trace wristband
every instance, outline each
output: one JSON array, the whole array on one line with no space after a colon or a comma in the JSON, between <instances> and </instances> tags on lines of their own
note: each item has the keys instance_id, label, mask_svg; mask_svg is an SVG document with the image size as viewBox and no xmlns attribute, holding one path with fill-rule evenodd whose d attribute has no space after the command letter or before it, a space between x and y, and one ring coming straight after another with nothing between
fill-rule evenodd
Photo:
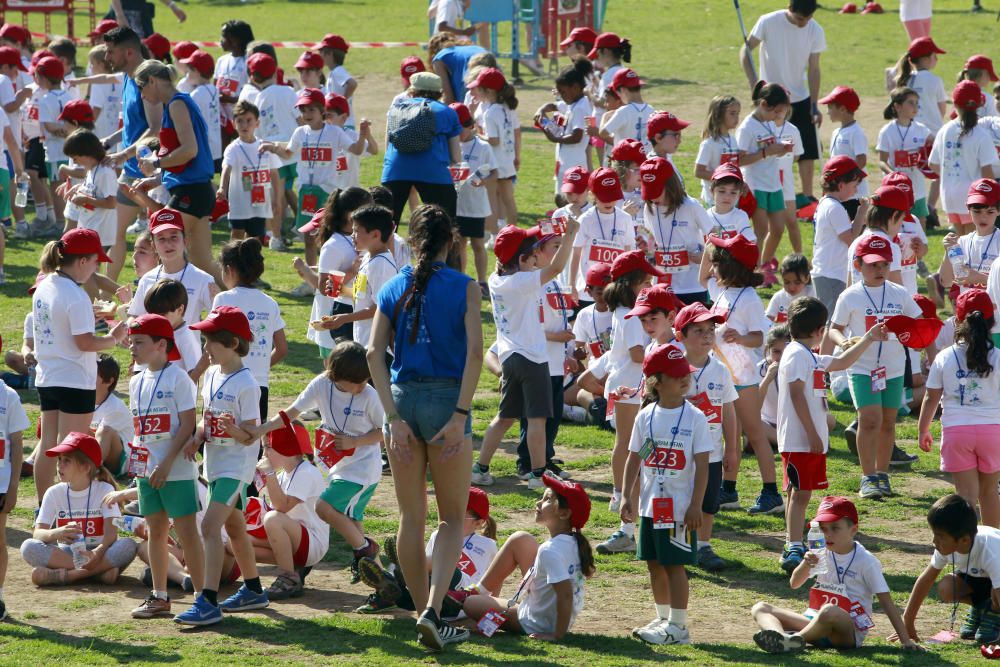
<instances>
[{"instance_id":1,"label":"wristband","mask_svg":"<svg viewBox=\"0 0 1000 667\"><path fill-rule=\"evenodd\" d=\"M292 428L292 424L286 412L282 410L278 414L285 426L285 427L290 429Z\"/></svg>"},{"instance_id":2,"label":"wristband","mask_svg":"<svg viewBox=\"0 0 1000 667\"><path fill-rule=\"evenodd\" d=\"M470 414L470 410L457 407L454 410L455 413L465 416L469 416Z\"/></svg>"}]
</instances>

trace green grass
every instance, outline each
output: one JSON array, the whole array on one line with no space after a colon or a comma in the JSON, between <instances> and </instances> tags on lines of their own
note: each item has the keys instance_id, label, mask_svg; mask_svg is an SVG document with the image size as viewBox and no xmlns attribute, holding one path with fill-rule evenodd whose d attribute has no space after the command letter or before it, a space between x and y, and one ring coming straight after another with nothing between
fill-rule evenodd
<instances>
[{"instance_id":1,"label":"green grass","mask_svg":"<svg viewBox=\"0 0 1000 667\"><path fill-rule=\"evenodd\" d=\"M588 602L581 620L591 632L575 634L559 645L508 637L473 641L430 659L413 641L412 620L341 614L359 595L360 587L310 591L299 607L276 604L265 613L231 618L215 631L178 632L168 623L138 623L127 618L128 600L90 593L68 596L52 591L30 605L19 602L11 580L27 575L14 551L6 598L13 619L0 626L0 661L6 664L38 664L42 662L240 664L280 661L288 664L351 663L362 665L441 663L579 665L651 664L669 661L703 664L762 665L776 662L748 645L749 607L762 598L793 608L804 606L804 591L790 591L776 564L785 525L781 519L724 511L716 519L716 549L732 567L716 577L692 568L690 617L696 646L654 650L627 637L628 628L645 622L652 608L645 565L622 557L597 557L598 573L587 587ZM633 66L647 82L646 101L694 122L674 160L694 190L693 163L709 98L731 92L748 104L749 92L737 64L739 33L731 3L611 1L605 27L631 39L636 48ZM183 5L190 19L180 26L166 10L158 13L157 28L172 39L217 40L220 23L235 16L251 22L259 36L271 40L314 40L330 30L357 41L426 40L424 3L389 0L277 3L196 0ZM922 454L912 471L893 477L904 496L889 502L860 504L863 543L881 558L896 602L901 604L930 552L924 515L929 504L947 488L934 454ZM839 84L852 84L863 98L860 119L872 144L883 121L882 68L892 64L907 45L897 15L839 16L830 2L818 15L831 49L822 58L824 92ZM322 368L314 349L303 336L311 301L286 295L297 283L289 255L267 254L267 275L289 328L290 354L272 373L272 405L286 404ZM611 433L564 423L557 444L571 470L584 479L595 503L587 534L596 542L617 525L618 518L607 511ZM935 2L934 39L947 51L936 70L949 87L966 56L996 43L994 14L967 15L968 0ZM877 614L871 645L858 652L813 652L781 664L855 665L872 664L958 665L978 659L978 651L964 643L937 647L925 656L906 656L880 639L890 631L885 615ZM359 114L373 118L381 137L385 105L398 88L399 59L420 49L352 49L346 65L360 83L355 103ZM9 239L6 254L7 285L0 287L0 329L11 348L17 345L41 243ZM537 133L526 128L517 193L522 223L531 223L551 207L553 147ZM519 528L542 534L529 520L536 495L502 482L490 491L501 539ZM833 402L830 406L838 421L828 466L830 493L854 495L858 484L857 465L846 452L841 429L853 419L851 407ZM498 407L497 380L484 371L474 404L474 432L479 438ZM365 527L379 539L396 530L398 512L389 492L371 507ZM522 124L548 97L552 78L527 77L519 87ZM10 524L23 535L30 523L35 487L26 479ZM946 625L950 607L929 601L922 613L921 633L932 634ZM743 461L739 490L746 506L760 485L753 458ZM321 569L343 570L350 558L346 546L336 537ZM776 0L749 0L742 3L748 30L758 15L784 4ZM911 417L901 420L896 435L915 452L916 421ZM362 182L377 182L382 160L362 161ZM499 476L514 474L514 459L501 453L493 468ZM941 232L931 234L930 267L941 262ZM33 421L38 417L37 394L20 393ZM482 313L488 343L496 335L487 303ZM279 60L289 69L298 52L280 49ZM801 225L807 250L811 246L812 226ZM219 228L213 238L218 245L228 234ZM432 505L427 525L433 527L437 519ZM786 240L778 254L790 251Z\"/></svg>"}]
</instances>

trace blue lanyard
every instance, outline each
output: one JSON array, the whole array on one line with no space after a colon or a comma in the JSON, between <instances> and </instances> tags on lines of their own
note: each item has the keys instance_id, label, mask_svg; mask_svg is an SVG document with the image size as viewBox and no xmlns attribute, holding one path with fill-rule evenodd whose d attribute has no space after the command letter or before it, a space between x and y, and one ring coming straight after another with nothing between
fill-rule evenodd
<instances>
[{"instance_id":1,"label":"blue lanyard","mask_svg":"<svg viewBox=\"0 0 1000 667\"><path fill-rule=\"evenodd\" d=\"M290 489L298 470L305 461L300 461L292 472L287 484L285 487L282 487L282 491L287 493L288 489Z\"/></svg>"},{"instance_id":2,"label":"blue lanyard","mask_svg":"<svg viewBox=\"0 0 1000 667\"><path fill-rule=\"evenodd\" d=\"M857 550L857 545L856 542L852 551L852 555L842 575L840 573L836 559L836 555L832 550L828 551L833 561L835 574L840 584L843 584L856 556Z\"/></svg>"},{"instance_id":3,"label":"blue lanyard","mask_svg":"<svg viewBox=\"0 0 1000 667\"><path fill-rule=\"evenodd\" d=\"M710 358L706 360L705 366L698 372L695 378L695 395L699 394L699 382L701 377L712 362Z\"/></svg>"},{"instance_id":4,"label":"blue lanyard","mask_svg":"<svg viewBox=\"0 0 1000 667\"><path fill-rule=\"evenodd\" d=\"M93 482L92 480L87 492L87 499L83 524L82 529L83 538L86 539L87 524L89 520L89 512L90 508L91 494L93 487ZM69 484L67 482L66 493L67 512L71 521L73 518L73 514L71 505Z\"/></svg>"},{"instance_id":5,"label":"blue lanyard","mask_svg":"<svg viewBox=\"0 0 1000 667\"><path fill-rule=\"evenodd\" d=\"M603 230L603 225L601 221L600 215L600 211L595 209L595 216L600 229L601 235L601 240L608 240L613 241L616 233L616 229L617 207L614 208L613 215L613 219L611 235L610 239L605 238Z\"/></svg>"},{"instance_id":6,"label":"blue lanyard","mask_svg":"<svg viewBox=\"0 0 1000 667\"><path fill-rule=\"evenodd\" d=\"M970 374L964 370L957 354L955 347L951 347L958 369L956 373L956 378L958 379L960 400L960 405L964 407L964 393L966 382L966 377Z\"/></svg>"},{"instance_id":7,"label":"blue lanyard","mask_svg":"<svg viewBox=\"0 0 1000 667\"><path fill-rule=\"evenodd\" d=\"M720 139L724 140L726 148L727 154L733 154L733 147L732 143L733 139L729 133L721 135Z\"/></svg>"},{"instance_id":8,"label":"blue lanyard","mask_svg":"<svg viewBox=\"0 0 1000 667\"><path fill-rule=\"evenodd\" d=\"M346 428L352 412L353 401L356 395L352 393L348 406L343 410L344 416L345 414L343 425L338 423L335 414L334 407L334 395L335 383L331 379L330 383L329 398L330 416L336 430L341 433L346 433Z\"/></svg>"},{"instance_id":9,"label":"blue lanyard","mask_svg":"<svg viewBox=\"0 0 1000 667\"><path fill-rule=\"evenodd\" d=\"M908 134L910 130L913 126L913 122L911 121L910 125L906 127L906 133L900 131L899 127L898 119L895 123L895 127L901 142L902 150L906 150L905 141Z\"/></svg>"},{"instance_id":10,"label":"blue lanyard","mask_svg":"<svg viewBox=\"0 0 1000 667\"><path fill-rule=\"evenodd\" d=\"M393 260L388 257L385 253L380 253L375 256L370 258L359 267L358 273L360 274L364 273L366 268L376 259L381 258L389 262L392 267L398 271L396 265Z\"/></svg>"},{"instance_id":11,"label":"blue lanyard","mask_svg":"<svg viewBox=\"0 0 1000 667\"><path fill-rule=\"evenodd\" d=\"M250 371L247 367L243 366L237 371L226 378L217 389L211 389L211 380L209 380L210 395L209 396L209 408L212 402L216 397L216 394L222 392L222 390L229 381L244 371ZM221 374L221 366L219 371L216 375Z\"/></svg>"},{"instance_id":12,"label":"blue lanyard","mask_svg":"<svg viewBox=\"0 0 1000 667\"><path fill-rule=\"evenodd\" d=\"M678 225L676 219L677 213L675 209L671 223L669 236L665 245L665 250L669 252L675 227ZM658 203L656 206L657 224L660 234L660 238L663 239L664 235L662 231L662 225Z\"/></svg>"},{"instance_id":13,"label":"blue lanyard","mask_svg":"<svg viewBox=\"0 0 1000 667\"><path fill-rule=\"evenodd\" d=\"M468 154L464 155L464 160L470 163L471 167L471 161L475 151L477 144L475 137L470 141L471 146L470 150Z\"/></svg>"},{"instance_id":14,"label":"blue lanyard","mask_svg":"<svg viewBox=\"0 0 1000 667\"><path fill-rule=\"evenodd\" d=\"M150 413L152 403L156 395L156 390L164 372L170 365L169 360L166 365L160 371L154 383L153 388L147 403L146 416L148 417ZM140 402L136 409L139 413L140 421L139 419L140 436L145 435L145 421L142 419L141 406ZM140 377L139 389L137 395L137 403L141 401L142 386L144 379L144 373Z\"/></svg>"},{"instance_id":15,"label":"blue lanyard","mask_svg":"<svg viewBox=\"0 0 1000 667\"><path fill-rule=\"evenodd\" d=\"M595 335L595 342L601 341L601 337L599 331L597 321L597 311L595 306L592 315L592 322Z\"/></svg>"},{"instance_id":16,"label":"blue lanyard","mask_svg":"<svg viewBox=\"0 0 1000 667\"><path fill-rule=\"evenodd\" d=\"M183 280L187 269L189 265L189 262L185 262L185 265L177 281L183 284ZM158 281L161 276L163 268L162 264L158 267L157 276L156 275Z\"/></svg>"},{"instance_id":17,"label":"blue lanyard","mask_svg":"<svg viewBox=\"0 0 1000 667\"><path fill-rule=\"evenodd\" d=\"M244 148L242 140L238 140L239 142L239 147L249 165L253 166L253 163L250 157L246 152ZM259 171L262 160L263 153L258 153L258 158L256 166L254 166L254 171L255 173Z\"/></svg>"},{"instance_id":18,"label":"blue lanyard","mask_svg":"<svg viewBox=\"0 0 1000 667\"><path fill-rule=\"evenodd\" d=\"M670 430L671 438L669 450L673 450L676 444L676 437L679 432L679 427L681 424L687 404L686 398L682 403L680 413L675 424ZM649 430L650 438L655 440L653 437L653 420L658 404L654 402L649 419ZM663 492L663 474L659 471L657 474L659 481L661 492Z\"/></svg>"},{"instance_id":19,"label":"blue lanyard","mask_svg":"<svg viewBox=\"0 0 1000 667\"><path fill-rule=\"evenodd\" d=\"M981 272L981 270L985 261L994 238L997 232L997 229L994 229L990 236L986 246L982 252L980 262L977 268L977 272Z\"/></svg>"},{"instance_id":20,"label":"blue lanyard","mask_svg":"<svg viewBox=\"0 0 1000 667\"><path fill-rule=\"evenodd\" d=\"M876 311L876 315L879 315L878 319L881 319L882 311L885 302L886 284L883 282L882 289L881 305L877 306L872 298L863 282L862 283L862 288L871 304ZM883 343L880 340L877 353L876 365L880 363L880 360Z\"/></svg>"},{"instance_id":21,"label":"blue lanyard","mask_svg":"<svg viewBox=\"0 0 1000 667\"><path fill-rule=\"evenodd\" d=\"M557 281L553 280L550 285L553 289L558 301L560 314L562 318L563 326L564 331L568 329L568 318L566 314L567 308L565 298ZM563 342L564 352L568 349L568 342Z\"/></svg>"},{"instance_id":22,"label":"blue lanyard","mask_svg":"<svg viewBox=\"0 0 1000 667\"><path fill-rule=\"evenodd\" d=\"M737 305L744 292L749 289L747 286L741 289L733 303L728 307L727 311L727 315L726 319L728 320L730 315L734 312Z\"/></svg>"},{"instance_id":23,"label":"blue lanyard","mask_svg":"<svg viewBox=\"0 0 1000 667\"><path fill-rule=\"evenodd\" d=\"M309 184L313 186L314 178L314 172L316 160L314 159L309 159L308 162L310 173L309 179ZM325 131L326 124L324 123L320 129L316 142L313 148L318 151L319 146ZM308 154L313 157L308 151L309 148L308 137L304 142Z\"/></svg>"}]
</instances>

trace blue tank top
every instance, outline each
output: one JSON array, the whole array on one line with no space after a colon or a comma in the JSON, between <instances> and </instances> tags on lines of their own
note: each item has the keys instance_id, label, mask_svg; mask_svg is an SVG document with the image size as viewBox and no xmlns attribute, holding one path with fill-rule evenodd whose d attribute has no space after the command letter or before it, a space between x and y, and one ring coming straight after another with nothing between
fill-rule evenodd
<instances>
[{"instance_id":1,"label":"blue tank top","mask_svg":"<svg viewBox=\"0 0 1000 667\"><path fill-rule=\"evenodd\" d=\"M176 174L165 169L162 174L162 180L165 187L170 190L178 186L199 183L210 183L214 174L214 166L210 150L206 124L197 105L187 93L176 93L164 108L162 125L163 129L173 129L174 125L169 112L170 104L177 100L182 101L187 108L192 124L199 149L197 155L188 163L183 171Z\"/></svg>"},{"instance_id":2,"label":"blue tank top","mask_svg":"<svg viewBox=\"0 0 1000 667\"><path fill-rule=\"evenodd\" d=\"M434 60L443 62L449 68L449 79L456 101L463 102L465 97L466 89L464 78L467 71L469 60L478 53L486 52L483 47L475 45L449 47L442 50L435 56Z\"/></svg>"},{"instance_id":3,"label":"blue tank top","mask_svg":"<svg viewBox=\"0 0 1000 667\"><path fill-rule=\"evenodd\" d=\"M126 74L124 77L122 95L122 145L126 148L133 145L148 129L148 122L146 118L140 89L132 78ZM124 171L129 177L139 179L144 177L138 166L136 159L132 158L125 162Z\"/></svg>"}]
</instances>

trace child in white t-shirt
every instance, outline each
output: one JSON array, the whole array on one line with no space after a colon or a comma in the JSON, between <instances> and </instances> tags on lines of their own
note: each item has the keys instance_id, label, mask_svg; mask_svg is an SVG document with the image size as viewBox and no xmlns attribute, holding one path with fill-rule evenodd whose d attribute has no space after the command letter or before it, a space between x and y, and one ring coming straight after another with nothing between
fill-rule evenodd
<instances>
[{"instance_id":1,"label":"child in white t-shirt","mask_svg":"<svg viewBox=\"0 0 1000 667\"><path fill-rule=\"evenodd\" d=\"M793 149L791 153L787 153L778 157L779 169L779 177L786 206L784 211L785 225L793 252L802 253L802 240L797 219L794 165L804 152L804 147L800 132L796 126L790 122L791 110L789 110L784 117L776 118L772 123L778 142L783 144L788 142L792 143ZM765 270L765 279L769 277L769 272ZM765 284L770 284L770 280L766 280Z\"/></svg>"},{"instance_id":2,"label":"child in white t-shirt","mask_svg":"<svg viewBox=\"0 0 1000 667\"><path fill-rule=\"evenodd\" d=\"M893 239L894 245L898 246L900 258L900 275L901 283L913 296L918 294L918 265L928 253L928 241L924 227L920 220L911 212L917 208L913 198L914 188L913 182L907 174L897 171L885 175L882 180L882 186L895 186L906 194L909 212L904 218L897 233Z\"/></svg>"},{"instance_id":3,"label":"child in white t-shirt","mask_svg":"<svg viewBox=\"0 0 1000 667\"><path fill-rule=\"evenodd\" d=\"M715 170L720 166L728 164L739 167L740 152L734 132L740 123L741 105L735 97L727 95L714 96L710 103L705 128L702 134L702 139L695 162L695 176L702 180L702 201L709 206L713 205L712 181Z\"/></svg>"},{"instance_id":4,"label":"child in white t-shirt","mask_svg":"<svg viewBox=\"0 0 1000 667\"><path fill-rule=\"evenodd\" d=\"M228 217L231 229L231 238L238 239L249 237L263 239L274 216L276 202L283 202L283 190L279 174L281 160L272 152L259 150L265 143L256 136L260 126L260 113L258 107L243 100L232 107L233 120L238 136L226 147L222 162L222 175L216 198L227 200L229 205Z\"/></svg>"},{"instance_id":5,"label":"child in white t-shirt","mask_svg":"<svg viewBox=\"0 0 1000 667\"><path fill-rule=\"evenodd\" d=\"M208 367L208 360L202 349L201 338L190 326L186 320L186 314L189 302L187 290L181 282L167 277L158 281L145 291L143 298L144 312L161 315L167 318L173 328L174 343L180 358L176 360L177 366L186 372L194 383L198 382L202 374ZM134 364L134 371L141 371L143 367L141 364Z\"/></svg>"},{"instance_id":6,"label":"child in white t-shirt","mask_svg":"<svg viewBox=\"0 0 1000 667\"><path fill-rule=\"evenodd\" d=\"M499 167L493 149L486 140L475 135L475 124L468 109L464 104L454 103L450 107L456 111L463 129L459 138L461 143L462 162L468 165L468 174L460 174L461 180L457 180L457 209L455 222L462 237L468 240L472 250L477 279L481 287L487 289L487 256L485 244L485 222L492 214L488 190L496 185ZM460 252L461 270L465 271L467 260L467 252Z\"/></svg>"},{"instance_id":7,"label":"child in white t-shirt","mask_svg":"<svg viewBox=\"0 0 1000 667\"><path fill-rule=\"evenodd\" d=\"M860 100L856 91L852 88L845 86L836 86L831 93L820 99L818 103L827 105L827 111L831 122L840 124L833 132L830 142L830 157L845 155L851 157L862 170L866 167L867 159L868 141L860 124L855 119L855 115L860 105ZM868 192L867 182L862 181L857 188L857 197L867 196ZM853 204L847 203L849 211Z\"/></svg>"},{"instance_id":8,"label":"child in white t-shirt","mask_svg":"<svg viewBox=\"0 0 1000 667\"><path fill-rule=\"evenodd\" d=\"M647 120L654 112L653 107L643 101L641 90L644 85L635 71L630 68L621 68L615 72L610 87L621 99L622 105L602 119L599 136L609 145L613 146L625 139L632 139L642 143L644 153L649 154L652 150L652 145L647 134Z\"/></svg>"},{"instance_id":9,"label":"child in white t-shirt","mask_svg":"<svg viewBox=\"0 0 1000 667\"><path fill-rule=\"evenodd\" d=\"M788 308L795 299L801 296L816 296L812 287L809 260L803 255L794 253L783 258L778 270L783 287L774 294L768 303L765 314L773 323L782 323L788 320Z\"/></svg>"},{"instance_id":10,"label":"child in white t-shirt","mask_svg":"<svg viewBox=\"0 0 1000 667\"><path fill-rule=\"evenodd\" d=\"M762 397L761 412L761 418L766 436L773 447L777 447L777 405L778 401L776 381L780 360L786 347L791 341L787 324L775 324L768 330L763 359L757 365L759 380L759 392Z\"/></svg>"},{"instance_id":11,"label":"child in white t-shirt","mask_svg":"<svg viewBox=\"0 0 1000 667\"><path fill-rule=\"evenodd\" d=\"M497 166L496 194L499 219L512 223L517 222L517 207L515 199L515 183L517 171L520 165L521 135L520 122L516 113L518 102L515 91L498 68L482 68L475 80L470 83L470 91L483 108L483 137L491 146Z\"/></svg>"},{"instance_id":12,"label":"child in white t-shirt","mask_svg":"<svg viewBox=\"0 0 1000 667\"><path fill-rule=\"evenodd\" d=\"M128 408L115 392L120 376L120 368L118 362L109 354L103 353L98 357L97 372L98 377L95 409L90 426L90 432L98 441L101 447L104 466L115 475L121 477L128 475L128 465L129 447L134 438L134 432L132 416Z\"/></svg>"},{"instance_id":13,"label":"child in white t-shirt","mask_svg":"<svg viewBox=\"0 0 1000 667\"><path fill-rule=\"evenodd\" d=\"M117 74L114 81L107 83L93 83L88 86L88 100L94 112L95 118L95 125L94 132L103 140L113 135L118 129L119 118L122 108L122 95L123 87L122 74ZM103 43L94 47L88 54L88 60L90 67L90 75L108 75L112 73L107 57L107 47ZM112 148L117 148L118 141Z\"/></svg>"},{"instance_id":14,"label":"child in white t-shirt","mask_svg":"<svg viewBox=\"0 0 1000 667\"><path fill-rule=\"evenodd\" d=\"M318 46L320 54L325 64L329 69L324 90L326 94L334 94L345 99L347 108L345 117L340 125L350 136L365 135L365 121L357 125L353 111L353 98L358 86L357 80L353 78L343 64L350 46L340 35L326 34ZM359 182L360 153L347 152L345 156L346 164L342 170L340 186L357 186Z\"/></svg>"},{"instance_id":15,"label":"child in white t-shirt","mask_svg":"<svg viewBox=\"0 0 1000 667\"><path fill-rule=\"evenodd\" d=\"M995 224L1000 203L1000 186L991 179L979 179L970 186L966 198L966 205L973 230L966 234L958 236L952 231L943 240L946 256L940 267L939 276L943 287L947 290L954 283L958 283L962 293L974 286L985 287L989 282L994 261L1000 256L1000 234ZM956 245L961 248L960 262L964 264L967 275L960 279L956 279L953 263L947 256Z\"/></svg>"},{"instance_id":16,"label":"child in white t-shirt","mask_svg":"<svg viewBox=\"0 0 1000 667\"><path fill-rule=\"evenodd\" d=\"M84 169L86 174L80 183L74 186L66 192L67 203L74 205L77 215L76 223L82 228L96 230L105 249L114 245L117 227L115 207L115 198L118 191L117 177L114 168L105 162L106 152L98 135L87 129L78 129L67 137L64 146L65 154L77 165Z\"/></svg>"},{"instance_id":17,"label":"child in white t-shirt","mask_svg":"<svg viewBox=\"0 0 1000 667\"><path fill-rule=\"evenodd\" d=\"M186 78L191 89L189 94L201 112L206 125L211 156L217 167L223 155L222 138L222 104L220 100L220 90L214 85L212 80L215 64L211 55L201 50L196 50L181 62L188 64L188 74Z\"/></svg>"},{"instance_id":18,"label":"child in white t-shirt","mask_svg":"<svg viewBox=\"0 0 1000 667\"><path fill-rule=\"evenodd\" d=\"M585 91L587 83L586 77L592 70L588 63L580 62L563 69L554 82L559 102L545 104L537 111L534 119L536 126L540 127L547 140L556 144L554 178L557 190L562 182L566 171L575 167L583 167L590 171L591 163L587 150L589 145L588 124L593 122L594 109ZM553 112L557 112L550 119L549 114Z\"/></svg>"},{"instance_id":19,"label":"child in white t-shirt","mask_svg":"<svg viewBox=\"0 0 1000 667\"><path fill-rule=\"evenodd\" d=\"M243 87L247 84L249 75L246 64L247 47L254 38L253 31L249 24L241 20L231 20L224 23L221 30L221 41L220 46L225 53L216 60L214 75L222 106L223 113L228 123L232 120L231 112L232 106L238 99Z\"/></svg>"},{"instance_id":20,"label":"child in white t-shirt","mask_svg":"<svg viewBox=\"0 0 1000 667\"><path fill-rule=\"evenodd\" d=\"M23 452L23 432L31 427L17 392L4 384L0 388L0 427L6 436L6 447L2 454L3 464L0 468L0 488L3 492L0 507L0 566L0 571L5 575L0 580L0 588L4 584L8 563L6 528L9 515L16 505ZM0 595L0 619L5 618L7 611L2 595Z\"/></svg>"},{"instance_id":21,"label":"child in white t-shirt","mask_svg":"<svg viewBox=\"0 0 1000 667\"><path fill-rule=\"evenodd\" d=\"M635 248L635 231L632 218L619 204L624 198L618 175L611 168L600 168L590 174L588 185L595 205L583 212L579 219L580 233L575 237L570 272L574 299L580 302L586 302L584 291L586 274L591 264L597 262L612 264L619 255Z\"/></svg>"},{"instance_id":22,"label":"child in white t-shirt","mask_svg":"<svg viewBox=\"0 0 1000 667\"><path fill-rule=\"evenodd\" d=\"M37 102L38 121L41 127L41 135L45 153L46 168L49 175L49 188L53 199L56 223L61 226L63 222L63 210L64 202L55 191L57 180L50 177L58 172L58 168L66 163L67 159L63 149L63 143L70 130L59 118L64 107L73 98L70 93L62 88L65 70L61 61L50 56L41 58L36 65L34 71L35 82L40 92Z\"/></svg>"},{"instance_id":23,"label":"child in white t-shirt","mask_svg":"<svg viewBox=\"0 0 1000 667\"><path fill-rule=\"evenodd\" d=\"M920 168L925 162L927 152L935 137L927 126L916 120L919 109L919 94L911 88L896 88L890 92L890 101L883 113L884 118L890 122L883 126L879 132L876 146L879 156L879 165L885 174L896 172L904 174L910 179L914 204L911 211L919 219L922 227L929 212L927 201L927 190L923 173Z\"/></svg>"}]
</instances>

